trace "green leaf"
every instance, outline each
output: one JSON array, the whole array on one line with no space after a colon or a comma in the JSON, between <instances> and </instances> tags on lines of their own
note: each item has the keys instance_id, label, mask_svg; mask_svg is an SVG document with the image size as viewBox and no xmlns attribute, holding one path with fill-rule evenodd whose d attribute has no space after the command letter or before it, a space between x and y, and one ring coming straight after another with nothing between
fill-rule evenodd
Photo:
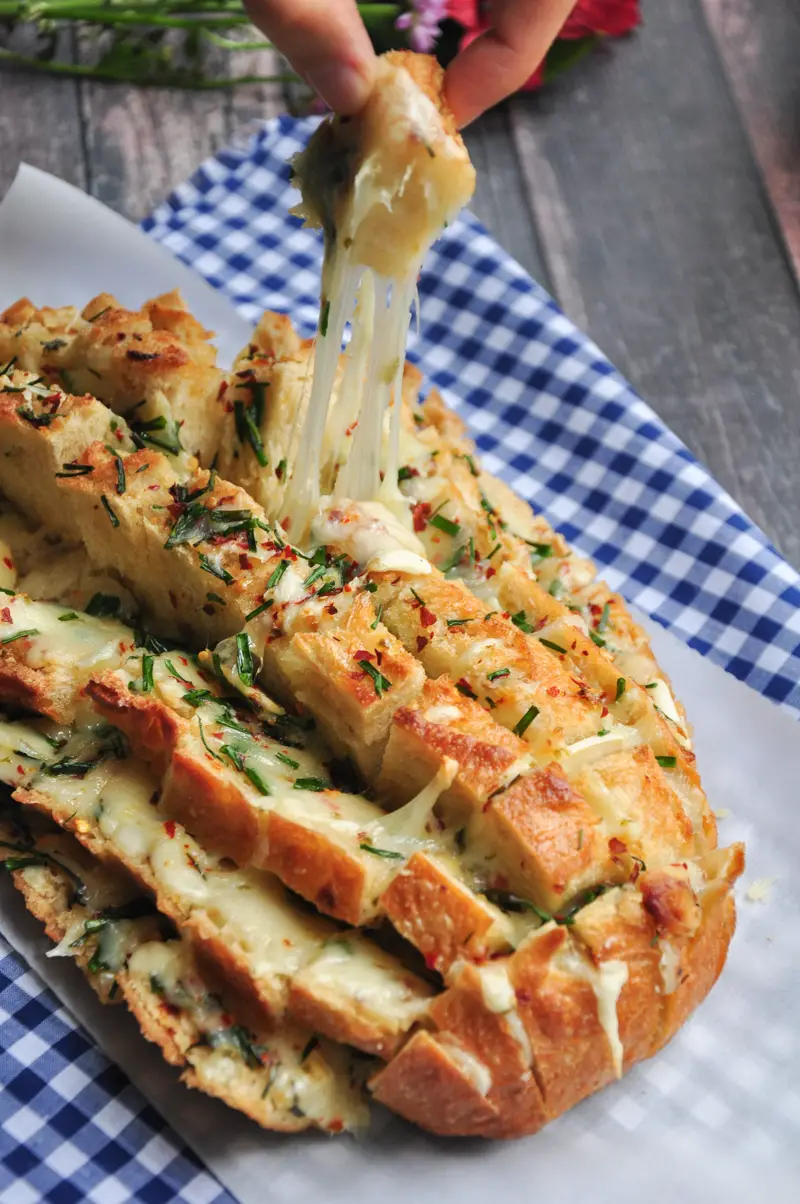
<instances>
[{"instance_id":1,"label":"green leaf","mask_svg":"<svg viewBox=\"0 0 800 1204\"><path fill-rule=\"evenodd\" d=\"M543 66L543 77L545 82L549 82L571 69L591 52L598 45L601 40L600 36L592 34L578 39L557 39L552 45L545 58Z\"/></svg>"}]
</instances>

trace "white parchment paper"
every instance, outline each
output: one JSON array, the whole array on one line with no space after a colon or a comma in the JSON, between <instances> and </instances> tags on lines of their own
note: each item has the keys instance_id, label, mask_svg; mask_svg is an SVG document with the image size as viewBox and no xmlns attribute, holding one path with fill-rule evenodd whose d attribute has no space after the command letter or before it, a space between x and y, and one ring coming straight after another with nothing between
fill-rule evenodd
<instances>
[{"instance_id":1,"label":"white parchment paper","mask_svg":"<svg viewBox=\"0 0 800 1204\"><path fill-rule=\"evenodd\" d=\"M794 720L657 627L653 630L654 648L693 719L700 769L712 806L730 813L720 824L720 843L746 839L749 861L739 893L739 924L726 969L713 993L666 1050L531 1139L510 1143L444 1141L424 1135L378 1109L370 1133L360 1140L272 1136L216 1102L185 1089L120 1008L103 1009L71 963L44 957L49 944L7 881L0 883L0 930L71 1012L242 1204L274 1204L434 1204L450 1194L461 1204L532 1202L591 1204L635 1200L647 1204L741 1204L796 1204L800 1197L800 731ZM0 209L0 308L26 294L39 305L82 304L99 291L113 292L124 304L135 308L146 298L179 285L198 319L217 331L222 363L229 362L248 336L249 327L211 287L135 228L71 186L24 166ZM749 902L744 896L749 884L760 878L777 879L766 902Z\"/></svg>"}]
</instances>

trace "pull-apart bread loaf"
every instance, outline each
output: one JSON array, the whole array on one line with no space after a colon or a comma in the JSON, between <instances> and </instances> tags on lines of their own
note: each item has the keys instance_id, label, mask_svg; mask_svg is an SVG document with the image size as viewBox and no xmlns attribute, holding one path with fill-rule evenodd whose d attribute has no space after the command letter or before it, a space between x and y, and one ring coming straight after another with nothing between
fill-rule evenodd
<instances>
[{"instance_id":1,"label":"pull-apart bread loaf","mask_svg":"<svg viewBox=\"0 0 800 1204\"><path fill-rule=\"evenodd\" d=\"M582 557L481 465L461 423L434 391L419 404L420 374L396 356L405 338L402 264L413 265L472 186L468 158L437 102L438 76L427 60L389 59L379 100L351 123L333 123L296 165L307 217L325 227L324 299L316 343L301 341L285 316L267 313L227 377L215 367L207 335L173 295L129 313L105 296L74 312L18 303L0 317L0 588L0 779L10 787L0 837L14 881L63 953L73 956L103 1000L123 1000L189 1084L222 1098L268 1128L346 1130L362 1125L369 1095L434 1133L505 1138L530 1133L665 1045L719 977L735 923L732 887L744 864L741 846L723 850L694 765L689 724L642 631ZM396 203L409 231L405 253L388 243L381 222ZM389 114L401 114L389 155L375 149ZM347 355L338 354L347 318L355 324Z\"/></svg>"}]
</instances>

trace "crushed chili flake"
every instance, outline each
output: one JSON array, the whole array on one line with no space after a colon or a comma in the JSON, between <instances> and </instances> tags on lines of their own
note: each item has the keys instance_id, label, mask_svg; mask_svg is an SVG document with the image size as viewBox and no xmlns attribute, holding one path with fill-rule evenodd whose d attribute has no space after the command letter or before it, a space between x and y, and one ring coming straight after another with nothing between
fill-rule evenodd
<instances>
[{"instance_id":1,"label":"crushed chili flake","mask_svg":"<svg viewBox=\"0 0 800 1204\"><path fill-rule=\"evenodd\" d=\"M417 636L416 642L417 646L417 653L421 652L425 647L429 641L427 637L421 636Z\"/></svg>"},{"instance_id":2,"label":"crushed chili flake","mask_svg":"<svg viewBox=\"0 0 800 1204\"><path fill-rule=\"evenodd\" d=\"M418 533L423 531L425 528L432 510L430 503L421 501L415 504L412 510L412 514L414 531Z\"/></svg>"},{"instance_id":3,"label":"crushed chili flake","mask_svg":"<svg viewBox=\"0 0 800 1204\"><path fill-rule=\"evenodd\" d=\"M488 579L496 575L496 571L494 567L489 567L486 571L485 577Z\"/></svg>"},{"instance_id":4,"label":"crushed chili flake","mask_svg":"<svg viewBox=\"0 0 800 1204\"><path fill-rule=\"evenodd\" d=\"M336 615L339 612L334 604L330 604L330 605L324 608L326 613L332 616Z\"/></svg>"},{"instance_id":5,"label":"crushed chili flake","mask_svg":"<svg viewBox=\"0 0 800 1204\"><path fill-rule=\"evenodd\" d=\"M605 718L609 713L609 710L607 706L603 706L601 713L601 718Z\"/></svg>"},{"instance_id":6,"label":"crushed chili flake","mask_svg":"<svg viewBox=\"0 0 800 1204\"><path fill-rule=\"evenodd\" d=\"M375 654L363 649L357 651L353 654L353 658L357 660L371 660L375 658Z\"/></svg>"},{"instance_id":7,"label":"crushed chili flake","mask_svg":"<svg viewBox=\"0 0 800 1204\"><path fill-rule=\"evenodd\" d=\"M559 696L561 692L557 686L551 686L546 691L548 695L555 698Z\"/></svg>"},{"instance_id":8,"label":"crushed chili flake","mask_svg":"<svg viewBox=\"0 0 800 1204\"><path fill-rule=\"evenodd\" d=\"M217 396L218 401L224 396L227 389L227 382L223 380L220 385Z\"/></svg>"},{"instance_id":9,"label":"crushed chili flake","mask_svg":"<svg viewBox=\"0 0 800 1204\"><path fill-rule=\"evenodd\" d=\"M12 623L13 621L10 609L9 607L4 607L0 612L0 621L7 623Z\"/></svg>"},{"instance_id":10,"label":"crushed chili flake","mask_svg":"<svg viewBox=\"0 0 800 1204\"><path fill-rule=\"evenodd\" d=\"M436 616L425 606L421 606L419 613L420 624L424 627L429 627L434 625L436 621Z\"/></svg>"},{"instance_id":11,"label":"crushed chili flake","mask_svg":"<svg viewBox=\"0 0 800 1204\"><path fill-rule=\"evenodd\" d=\"M625 842L616 837L610 838L608 843L609 851L613 854L621 854L627 852L627 846Z\"/></svg>"},{"instance_id":12,"label":"crushed chili flake","mask_svg":"<svg viewBox=\"0 0 800 1204\"><path fill-rule=\"evenodd\" d=\"M176 825L175 821L165 821L163 825L164 830L169 838L174 838L176 829Z\"/></svg>"},{"instance_id":13,"label":"crushed chili flake","mask_svg":"<svg viewBox=\"0 0 800 1204\"><path fill-rule=\"evenodd\" d=\"M244 569L248 569L252 566L248 556L243 553L239 553L239 562L240 568Z\"/></svg>"},{"instance_id":14,"label":"crushed chili flake","mask_svg":"<svg viewBox=\"0 0 800 1204\"><path fill-rule=\"evenodd\" d=\"M9 557L4 557L3 560L4 565L10 570L14 570L14 564L13 560Z\"/></svg>"}]
</instances>

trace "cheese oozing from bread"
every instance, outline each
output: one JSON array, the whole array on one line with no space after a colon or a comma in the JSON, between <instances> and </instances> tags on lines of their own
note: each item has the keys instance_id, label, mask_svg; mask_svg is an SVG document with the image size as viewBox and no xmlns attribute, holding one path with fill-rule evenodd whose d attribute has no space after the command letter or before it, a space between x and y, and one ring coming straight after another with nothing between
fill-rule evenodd
<instances>
[{"instance_id":1,"label":"cheese oozing from bread","mask_svg":"<svg viewBox=\"0 0 800 1204\"><path fill-rule=\"evenodd\" d=\"M311 393L297 442L292 473L281 517L296 539L303 536L319 502L323 444L345 326L352 315L353 326L350 356L332 422L341 445L333 451L340 468L333 488L336 496L359 500L400 501L397 478L401 388L410 310L422 261L432 243L472 196L476 174L442 97L442 71L432 58L391 53L380 59L375 86L363 110L354 117L335 117L323 123L293 165L302 198L296 211L312 225L322 227L325 243L320 316ZM388 439L384 439L384 418L392 405Z\"/></svg>"}]
</instances>

